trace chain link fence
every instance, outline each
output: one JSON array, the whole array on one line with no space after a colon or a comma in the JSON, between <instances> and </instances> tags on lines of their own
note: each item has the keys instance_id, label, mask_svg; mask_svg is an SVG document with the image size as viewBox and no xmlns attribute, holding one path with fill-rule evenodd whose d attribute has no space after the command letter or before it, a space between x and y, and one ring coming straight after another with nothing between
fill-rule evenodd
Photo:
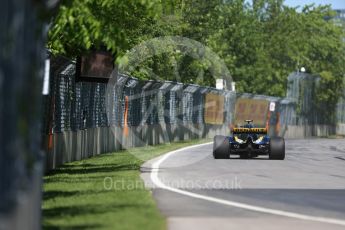
<instances>
[{"instance_id":1,"label":"chain link fence","mask_svg":"<svg viewBox=\"0 0 345 230\"><path fill-rule=\"evenodd\" d=\"M345 131L344 127L345 121L345 105L344 103L345 91L339 99L338 103L334 109L334 111L319 111L324 110L330 106L320 105L317 99L317 88L320 83L320 77L306 73L294 72L289 75L288 78L287 97L280 101L280 124L283 129L282 130L281 135L285 135L287 137L297 137L320 136L326 136L338 134L341 135L345 135Z\"/></svg>"},{"instance_id":2,"label":"chain link fence","mask_svg":"<svg viewBox=\"0 0 345 230\"><path fill-rule=\"evenodd\" d=\"M75 82L75 63L62 57L51 59L50 95L46 98L45 111L45 142L48 149L47 168L52 168L67 161L80 159L103 152L112 151L124 148L195 138L211 137L216 132L229 133L228 127L233 118L233 113L236 96L235 92L223 91L208 87L204 87L192 84L186 85L177 82L165 81L142 81L123 74L119 74L115 85L111 86L104 83L86 82ZM221 123L215 124L205 124L205 98L206 94L218 95L225 98L221 113L223 118ZM124 129L129 129L129 137L123 137Z\"/></svg>"},{"instance_id":3,"label":"chain link fence","mask_svg":"<svg viewBox=\"0 0 345 230\"><path fill-rule=\"evenodd\" d=\"M118 149L195 138L211 138L216 134L230 134L229 126L234 122L235 106L238 98L247 98L251 100L264 100L275 104L274 110L268 113L267 120L270 135L277 135L297 138L311 136L326 136L338 133L342 134L341 124L344 124L345 115L345 108L344 99L339 101L336 111L338 124L331 125L325 122L325 117L320 116L315 106L316 88L320 78L304 73L292 73L288 78L287 98L270 97L263 95L243 94L190 84L189 85L168 81L142 81L123 74L118 74L116 84L110 87L105 83L75 82L75 64L69 60L60 57L52 62L51 93L46 101L47 128L46 133L50 140L46 140L50 149L48 156L48 168L52 168L67 161L80 159L104 152L114 151ZM224 100L222 107L222 123L206 124L205 111L207 105L205 97L209 94L221 96ZM124 136L125 129L129 129L129 136Z\"/></svg>"},{"instance_id":4,"label":"chain link fence","mask_svg":"<svg viewBox=\"0 0 345 230\"><path fill-rule=\"evenodd\" d=\"M82 82L75 82L75 63L66 60L65 69L54 71L54 64L52 64L51 91L50 97L46 102L46 108L50 110L50 119L48 119L51 125L46 125L46 133L57 133L65 131L76 131L90 128L105 127L113 125L124 127L125 96L129 97L128 116L127 124L130 126L151 125L162 123L171 124L183 123L204 124L204 95L210 93L224 96L225 100L224 114L226 124L231 122L232 111L236 96L234 93L218 90L214 88L195 85L186 85L176 82L166 81L162 82L158 81L141 81L120 73L116 84L110 93L112 98L112 105L107 105L106 96L107 84L102 83ZM52 127L51 131L48 127Z\"/></svg>"}]
</instances>

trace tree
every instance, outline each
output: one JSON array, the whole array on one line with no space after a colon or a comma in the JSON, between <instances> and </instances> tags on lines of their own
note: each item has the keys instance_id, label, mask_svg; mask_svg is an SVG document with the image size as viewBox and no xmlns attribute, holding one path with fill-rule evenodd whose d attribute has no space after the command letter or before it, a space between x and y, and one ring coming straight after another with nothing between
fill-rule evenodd
<instances>
[{"instance_id":1,"label":"tree","mask_svg":"<svg viewBox=\"0 0 345 230\"><path fill-rule=\"evenodd\" d=\"M136 43L142 39L143 35L142 31L146 25L151 23L160 13L161 9L161 5L159 0L134 0L130 1L112 0L80 0L70 1L64 0L61 4L59 11L52 23L49 33L48 47L56 54L63 54L69 57L74 57L79 54L88 50L92 47L96 47L105 46L115 54L120 55L134 43Z\"/></svg>"},{"instance_id":2,"label":"tree","mask_svg":"<svg viewBox=\"0 0 345 230\"><path fill-rule=\"evenodd\" d=\"M334 15L329 6L305 6L300 13L294 8L285 6L282 0L256 0L252 6L241 0L233 0L217 7L217 17L215 21L216 32L208 38L208 42L225 60L237 84L239 91L263 94L275 96L284 96L286 91L286 81L289 73L298 69L303 66L311 73L316 74L325 71L333 72L333 76L338 82L343 76L344 68L343 64L344 53L343 30L332 22L324 19ZM336 88L336 92L341 91Z\"/></svg>"},{"instance_id":3,"label":"tree","mask_svg":"<svg viewBox=\"0 0 345 230\"><path fill-rule=\"evenodd\" d=\"M343 88L342 84L335 84L344 78L344 31L341 26L328 19L333 17L334 13L329 6L318 6L310 5L303 7L300 11L296 8L285 6L283 0L255 0L251 6L246 0L214 0L210 1L194 0L190 1L180 0L151 1L145 0L124 1L116 0L78 0L63 2L50 30L48 47L56 53L60 53L73 57L95 46L105 45L109 49L120 57L130 48L143 41L160 36L174 35L183 36L197 41L212 48L225 62L237 84L237 91L278 96L285 96L288 74L303 66L312 74L328 73L321 74L323 86L331 87L333 95L327 94L327 90L321 90L320 100L329 100L333 98L331 104L335 102ZM131 74L142 79L149 79L156 75L163 79L214 86L214 81L207 62L183 55L172 47L166 47L166 52L147 59Z\"/></svg>"}]
</instances>

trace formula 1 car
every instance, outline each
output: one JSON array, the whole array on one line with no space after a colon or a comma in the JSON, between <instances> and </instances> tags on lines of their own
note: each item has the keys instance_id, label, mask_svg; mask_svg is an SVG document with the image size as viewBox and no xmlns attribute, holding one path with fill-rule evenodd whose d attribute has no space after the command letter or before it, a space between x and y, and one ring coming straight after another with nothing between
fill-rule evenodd
<instances>
[{"instance_id":1,"label":"formula 1 car","mask_svg":"<svg viewBox=\"0 0 345 230\"><path fill-rule=\"evenodd\" d=\"M238 128L233 128L232 130L233 136L222 136L218 135L214 137L213 151L213 155L215 159L229 159L231 155L239 155L243 159L256 157L260 155L268 155L269 159L278 160L283 160L285 157L285 140L281 137L269 137L266 128L254 128L253 120L246 120L247 124Z\"/></svg>"}]
</instances>

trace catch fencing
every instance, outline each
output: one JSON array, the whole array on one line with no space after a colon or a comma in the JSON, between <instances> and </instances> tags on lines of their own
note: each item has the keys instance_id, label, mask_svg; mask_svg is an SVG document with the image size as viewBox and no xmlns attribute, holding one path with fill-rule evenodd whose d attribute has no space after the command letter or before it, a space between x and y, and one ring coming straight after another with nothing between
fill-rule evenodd
<instances>
[{"instance_id":1,"label":"catch fencing","mask_svg":"<svg viewBox=\"0 0 345 230\"><path fill-rule=\"evenodd\" d=\"M280 100L280 109L279 113L281 130L280 135L289 138L300 138L314 136L322 136L324 137L332 135L345 135L345 105L344 103L345 91L339 99L338 103L334 108L330 108L329 111L325 111L329 107L327 103L322 105L321 106L317 100L317 88L320 83L320 77L306 73L294 72L288 76L287 94L286 98Z\"/></svg>"},{"instance_id":2,"label":"catch fencing","mask_svg":"<svg viewBox=\"0 0 345 230\"><path fill-rule=\"evenodd\" d=\"M311 74L298 72L292 72L287 79L287 94L285 98L274 97L270 97L262 95L243 94L238 96L257 100L261 100L263 99L275 104L275 108L273 112L268 113L267 118L269 122L270 134L275 135L282 136L286 138L303 138L315 136L324 137L332 135L345 135L345 91L339 101L334 111L320 112L320 108L323 109L330 106L323 106L317 103L317 88L320 83L320 78ZM335 113L335 122L331 115Z\"/></svg>"},{"instance_id":3,"label":"catch fencing","mask_svg":"<svg viewBox=\"0 0 345 230\"><path fill-rule=\"evenodd\" d=\"M336 134L345 134L344 122L345 116L345 106L344 99L340 100L336 109L337 124L328 124L325 117L320 116L315 105L315 89L319 81L317 77L304 73L292 73L288 78L287 97L283 98L219 90L214 88L168 81L142 81L123 74L118 74L114 85L101 83L75 81L75 64L69 60L60 57L52 61L50 84L51 93L46 99L45 143L48 150L46 168L50 169L69 161L78 160L98 154L127 148L201 138L211 138L217 134L230 134L230 125L236 125L245 119L255 119L260 126L266 126L269 130L269 134L283 136L287 138L302 138L312 136L326 136ZM243 114L239 112L236 103L242 103Z\"/></svg>"},{"instance_id":4,"label":"catch fencing","mask_svg":"<svg viewBox=\"0 0 345 230\"><path fill-rule=\"evenodd\" d=\"M47 170L65 162L82 159L100 153L114 151L127 148L201 138L210 138L217 134L229 134L229 126L233 118L233 112L236 99L236 93L191 84L187 85L176 82L166 81L142 81L123 74L118 75L114 85L102 83L86 82L75 82L75 63L60 57L51 62L50 94L45 99L46 104L45 119L45 141L48 152L46 159Z\"/></svg>"},{"instance_id":5,"label":"catch fencing","mask_svg":"<svg viewBox=\"0 0 345 230\"><path fill-rule=\"evenodd\" d=\"M230 123L232 119L232 111L236 96L234 92L218 90L214 88L195 85L185 85L181 83L168 81L141 81L123 74L119 74L116 85L112 87L104 83L78 82L75 81L75 67L74 63L68 63L62 72L54 73L50 83L52 92L46 101L49 112L45 130L46 133L57 133L67 131L76 131L90 128L105 127L114 125L124 127L125 120L124 116L125 106L125 98L128 97L128 116L127 125L131 126L148 125L153 125L161 123L174 125L179 123L186 124L204 124L205 95L211 95L220 96L225 99L221 107L221 120L213 123L216 125L221 125L225 123ZM108 104L106 93L110 96ZM109 92L105 92L110 88Z\"/></svg>"}]
</instances>

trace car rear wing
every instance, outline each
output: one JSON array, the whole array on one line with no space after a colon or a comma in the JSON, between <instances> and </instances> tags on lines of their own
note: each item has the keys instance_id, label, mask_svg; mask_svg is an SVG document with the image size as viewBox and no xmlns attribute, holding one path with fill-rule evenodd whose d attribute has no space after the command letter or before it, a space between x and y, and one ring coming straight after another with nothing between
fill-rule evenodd
<instances>
[{"instance_id":1,"label":"car rear wing","mask_svg":"<svg viewBox=\"0 0 345 230\"><path fill-rule=\"evenodd\" d=\"M241 134L245 133L260 134L267 134L267 129L265 128L233 128L232 130L233 134Z\"/></svg>"}]
</instances>

